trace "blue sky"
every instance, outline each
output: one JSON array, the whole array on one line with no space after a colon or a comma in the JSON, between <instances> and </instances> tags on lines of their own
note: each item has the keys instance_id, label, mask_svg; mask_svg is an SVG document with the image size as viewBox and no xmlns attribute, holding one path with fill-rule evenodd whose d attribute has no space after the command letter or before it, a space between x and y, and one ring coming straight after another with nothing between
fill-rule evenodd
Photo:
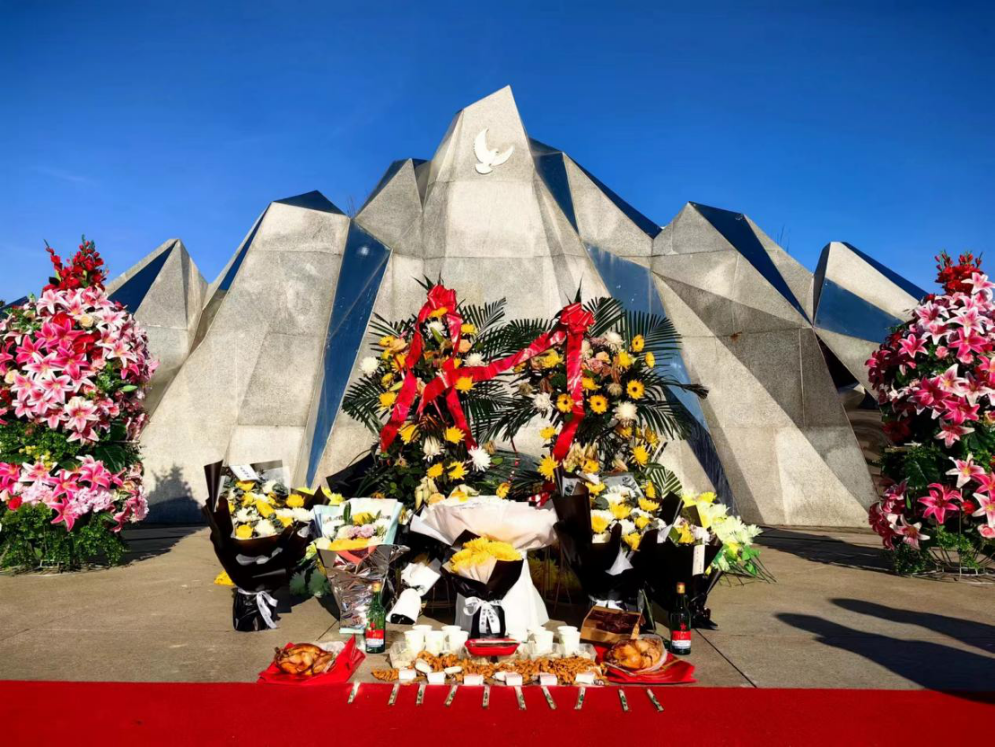
<instances>
[{"instance_id":1,"label":"blue sky","mask_svg":"<svg viewBox=\"0 0 995 747\"><path fill-rule=\"evenodd\" d=\"M394 158L431 156L456 110L509 83L531 136L563 149L654 221L666 225L688 200L747 213L810 269L828 240L851 242L927 288L935 252L987 249L995 191L995 4L946 2L483 3L185 2L156 3L0 2L0 298L12 298L39 287L48 273L42 239L69 252L85 231L117 275L169 237L182 237L208 281L213 280L267 202L318 188L342 209L361 202Z\"/></svg>"}]
</instances>

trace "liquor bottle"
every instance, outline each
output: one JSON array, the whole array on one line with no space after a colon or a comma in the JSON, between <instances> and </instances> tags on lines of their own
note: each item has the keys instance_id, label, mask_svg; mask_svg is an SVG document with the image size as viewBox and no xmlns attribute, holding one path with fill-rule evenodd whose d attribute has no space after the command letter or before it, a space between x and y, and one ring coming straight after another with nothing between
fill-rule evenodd
<instances>
[{"instance_id":1,"label":"liquor bottle","mask_svg":"<svg viewBox=\"0 0 995 747\"><path fill-rule=\"evenodd\" d=\"M373 585L373 598L367 614L367 623L365 631L365 649L367 653L374 654L384 653L386 649L385 635L386 613L381 600L381 584L377 583Z\"/></svg>"},{"instance_id":2,"label":"liquor bottle","mask_svg":"<svg viewBox=\"0 0 995 747\"><path fill-rule=\"evenodd\" d=\"M676 655L688 655L691 650L691 616L688 606L684 583L678 583L676 588L677 598L675 608L669 615L669 623L671 638L670 651Z\"/></svg>"}]
</instances>

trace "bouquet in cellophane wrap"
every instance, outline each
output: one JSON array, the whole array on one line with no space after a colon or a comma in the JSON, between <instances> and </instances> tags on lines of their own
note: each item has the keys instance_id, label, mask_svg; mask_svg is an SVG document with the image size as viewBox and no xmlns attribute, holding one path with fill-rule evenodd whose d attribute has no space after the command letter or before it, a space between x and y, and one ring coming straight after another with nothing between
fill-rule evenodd
<instances>
[{"instance_id":1,"label":"bouquet in cellophane wrap","mask_svg":"<svg viewBox=\"0 0 995 747\"><path fill-rule=\"evenodd\" d=\"M406 546L394 544L402 505L398 500L378 498L357 498L343 499L337 494L333 494L331 505L321 506L314 513L319 536L312 545L317 556L318 568L324 572L340 613L340 630L344 632L360 632L365 629L369 607L377 590L381 588L385 603L392 594L389 581L389 565L408 551Z\"/></svg>"},{"instance_id":2,"label":"bouquet in cellophane wrap","mask_svg":"<svg viewBox=\"0 0 995 747\"><path fill-rule=\"evenodd\" d=\"M451 556L442 569L458 592L456 622L473 634L500 635L508 630L525 631L544 625L548 620L544 604L533 583L525 558L528 551L548 547L554 540L555 514L548 510L538 509L526 503L510 501L496 496L467 495L466 489L454 491L455 495L428 505L411 520L411 532L433 537L449 548ZM499 619L499 630L491 629Z\"/></svg>"},{"instance_id":3,"label":"bouquet in cellophane wrap","mask_svg":"<svg viewBox=\"0 0 995 747\"><path fill-rule=\"evenodd\" d=\"M313 506L325 496L288 490L286 471L281 461L226 467L222 461L204 466L209 498L202 509L210 528L211 540L220 563L236 588L233 603L233 627L242 632L276 627L275 616L276 602L271 593L287 582L292 571L304 556L310 540Z\"/></svg>"}]
</instances>

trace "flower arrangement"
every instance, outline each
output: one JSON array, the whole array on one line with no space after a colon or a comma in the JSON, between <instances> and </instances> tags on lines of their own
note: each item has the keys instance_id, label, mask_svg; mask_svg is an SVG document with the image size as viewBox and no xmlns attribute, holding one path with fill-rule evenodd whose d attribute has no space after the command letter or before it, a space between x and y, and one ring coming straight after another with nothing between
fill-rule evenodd
<instances>
[{"instance_id":1,"label":"flower arrangement","mask_svg":"<svg viewBox=\"0 0 995 747\"><path fill-rule=\"evenodd\" d=\"M385 506L385 510L363 510L353 513L352 508L353 502L345 502L343 510L336 518L324 520L322 530L325 535L317 540L315 544L317 549L334 550L354 550L374 546L383 542L390 528L392 518L390 510L386 510L386 502L377 501Z\"/></svg>"},{"instance_id":2,"label":"flower arrangement","mask_svg":"<svg viewBox=\"0 0 995 747\"><path fill-rule=\"evenodd\" d=\"M621 537L631 552L637 550L644 534L654 529L660 531L665 530L668 526L659 517L662 504L647 497L633 486L627 485L621 482L613 481L604 489L592 494L591 520L594 543L605 543L610 540L612 529L617 523L621 528ZM589 492L592 486L606 486L606 483L598 481L588 486Z\"/></svg>"},{"instance_id":3,"label":"flower arrangement","mask_svg":"<svg viewBox=\"0 0 995 747\"><path fill-rule=\"evenodd\" d=\"M143 520L148 510L142 486L142 468L136 441L146 422L144 395L157 365L149 354L146 335L129 311L109 299L103 286L103 263L92 242L84 240L71 262L66 265L50 247L54 274L41 296L7 310L0 322L0 566L27 569L41 565L69 570L100 554L111 563L121 561L125 546L118 533L126 522Z\"/></svg>"},{"instance_id":4,"label":"flower arrangement","mask_svg":"<svg viewBox=\"0 0 995 747\"><path fill-rule=\"evenodd\" d=\"M229 483L226 494L232 519L235 538L241 540L272 536L293 524L308 525L313 517L312 511L305 507L306 499L299 491L291 492L281 483L275 480L260 482L252 480L234 480Z\"/></svg>"},{"instance_id":5,"label":"flower arrangement","mask_svg":"<svg viewBox=\"0 0 995 747\"><path fill-rule=\"evenodd\" d=\"M649 498L668 493L680 485L672 473L657 462L667 439L684 438L691 416L674 395L675 390L685 390L703 398L708 391L699 385L682 383L662 372L662 365L679 350L679 336L669 320L651 314L627 312L617 299L603 298L591 301L584 307L591 320L575 353L555 348L516 367L515 394L497 426L503 437L512 438L533 420L540 420L539 433L546 447L532 481L525 489L534 491L536 482L550 483L564 476L582 476L596 492L600 482L589 477L605 473L636 472ZM535 333L537 328L522 330L525 337Z\"/></svg>"},{"instance_id":6,"label":"flower arrangement","mask_svg":"<svg viewBox=\"0 0 995 747\"><path fill-rule=\"evenodd\" d=\"M961 255L956 263L945 253L938 256L938 279L944 293L926 296L914 310L910 319L895 329L867 362L870 380L876 391L886 433L893 444L882 459L882 473L889 482L880 501L870 507L869 523L881 537L897 572L922 572L956 565L961 570L981 571L992 566L995 549L995 401L995 306L992 294L995 286L981 270L980 259L970 254Z\"/></svg>"},{"instance_id":7,"label":"flower arrangement","mask_svg":"<svg viewBox=\"0 0 995 747\"><path fill-rule=\"evenodd\" d=\"M489 359L508 352L508 339L503 326L504 300L481 307L459 304L454 291L426 280L427 301L419 313L402 322L390 322L378 316L372 324L377 354L361 361L361 378L352 384L344 399L343 408L352 417L364 423L377 437L374 468L368 474L363 493L398 499L414 510L431 498L436 501L458 486L467 485L486 493L507 496L511 485L506 481L514 460L496 449L489 439L492 424L508 399L500 380L479 381L462 372L485 365Z\"/></svg>"},{"instance_id":8,"label":"flower arrangement","mask_svg":"<svg viewBox=\"0 0 995 747\"><path fill-rule=\"evenodd\" d=\"M698 495L686 494L682 496L682 511L671 529L670 538L678 544L721 544L721 549L710 567L723 572L768 579L771 577L759 559L760 551L754 546L756 537L761 534L761 529L755 525L747 524L737 516L729 514L728 507L717 501L715 493L707 492Z\"/></svg>"}]
</instances>

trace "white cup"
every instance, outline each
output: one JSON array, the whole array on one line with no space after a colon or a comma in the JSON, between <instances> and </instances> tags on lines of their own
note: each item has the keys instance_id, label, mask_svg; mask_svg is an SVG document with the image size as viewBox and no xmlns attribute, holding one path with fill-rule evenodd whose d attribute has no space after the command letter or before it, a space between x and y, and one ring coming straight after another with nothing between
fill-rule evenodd
<instances>
[{"instance_id":1,"label":"white cup","mask_svg":"<svg viewBox=\"0 0 995 747\"><path fill-rule=\"evenodd\" d=\"M562 645L564 656L570 656L574 655L579 651L580 641L580 633L576 629L572 631L560 631L560 641Z\"/></svg>"},{"instance_id":2,"label":"white cup","mask_svg":"<svg viewBox=\"0 0 995 747\"><path fill-rule=\"evenodd\" d=\"M525 628L516 628L508 630L508 637L515 640L519 642L524 642L528 639L528 635Z\"/></svg>"},{"instance_id":3,"label":"white cup","mask_svg":"<svg viewBox=\"0 0 995 747\"><path fill-rule=\"evenodd\" d=\"M533 631L533 651L538 655L545 655L551 653L553 649L554 635L553 631L542 629Z\"/></svg>"},{"instance_id":4,"label":"white cup","mask_svg":"<svg viewBox=\"0 0 995 747\"><path fill-rule=\"evenodd\" d=\"M428 624L414 624L411 629L413 630L417 630L421 631L425 633L432 630L432 626Z\"/></svg>"},{"instance_id":5,"label":"white cup","mask_svg":"<svg viewBox=\"0 0 995 747\"><path fill-rule=\"evenodd\" d=\"M429 630L425 636L425 650L431 654L436 656L441 655L446 644L446 635L444 631L440 630Z\"/></svg>"},{"instance_id":6,"label":"white cup","mask_svg":"<svg viewBox=\"0 0 995 747\"><path fill-rule=\"evenodd\" d=\"M567 625L562 625L557 627L556 632L562 636L563 633L566 632L570 633L578 631L578 627Z\"/></svg>"},{"instance_id":7,"label":"white cup","mask_svg":"<svg viewBox=\"0 0 995 747\"><path fill-rule=\"evenodd\" d=\"M425 647L425 631L416 629L412 629L404 631L404 635L405 645L410 656L417 656Z\"/></svg>"},{"instance_id":8,"label":"white cup","mask_svg":"<svg viewBox=\"0 0 995 747\"><path fill-rule=\"evenodd\" d=\"M460 629L449 633L447 639L449 652L457 654L467 642L469 637L469 633Z\"/></svg>"}]
</instances>

